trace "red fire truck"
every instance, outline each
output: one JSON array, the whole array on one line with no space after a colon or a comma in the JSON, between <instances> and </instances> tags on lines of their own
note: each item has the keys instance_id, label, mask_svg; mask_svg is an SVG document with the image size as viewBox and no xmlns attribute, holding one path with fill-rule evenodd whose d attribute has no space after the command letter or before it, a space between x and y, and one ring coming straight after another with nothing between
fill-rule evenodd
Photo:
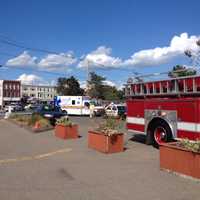
<instances>
[{"instance_id":1,"label":"red fire truck","mask_svg":"<svg viewBox=\"0 0 200 200\"><path fill-rule=\"evenodd\" d=\"M162 143L170 141L176 139L187 138L191 140L196 140L200 139L200 76L190 76L188 77L183 77L175 78L164 80L144 82L143 81L133 82L133 79L129 79L127 82L125 92L127 100L127 126L128 130L139 133L146 134L146 144L152 144L157 147Z\"/></svg>"}]
</instances>

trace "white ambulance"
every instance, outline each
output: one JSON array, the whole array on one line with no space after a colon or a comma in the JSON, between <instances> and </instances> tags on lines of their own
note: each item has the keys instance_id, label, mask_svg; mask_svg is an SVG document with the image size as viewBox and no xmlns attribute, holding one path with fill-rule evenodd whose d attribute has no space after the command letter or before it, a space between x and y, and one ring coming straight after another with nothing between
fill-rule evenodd
<instances>
[{"instance_id":1,"label":"white ambulance","mask_svg":"<svg viewBox=\"0 0 200 200\"><path fill-rule=\"evenodd\" d=\"M60 107L63 111L67 111L68 115L90 115L90 98L87 96L56 96L54 100L55 105Z\"/></svg>"}]
</instances>

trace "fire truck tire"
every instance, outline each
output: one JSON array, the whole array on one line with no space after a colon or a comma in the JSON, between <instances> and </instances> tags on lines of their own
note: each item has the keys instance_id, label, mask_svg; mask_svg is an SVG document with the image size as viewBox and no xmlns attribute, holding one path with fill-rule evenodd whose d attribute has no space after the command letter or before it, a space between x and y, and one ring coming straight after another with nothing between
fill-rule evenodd
<instances>
[{"instance_id":1,"label":"fire truck tire","mask_svg":"<svg viewBox=\"0 0 200 200\"><path fill-rule=\"evenodd\" d=\"M153 141L152 140L152 136L150 131L148 131L146 137L146 142L145 140L146 145L152 145Z\"/></svg>"},{"instance_id":2,"label":"fire truck tire","mask_svg":"<svg viewBox=\"0 0 200 200\"><path fill-rule=\"evenodd\" d=\"M159 145L163 143L170 142L172 139L172 132L168 124L163 120L157 120L152 124L151 131L151 135L152 143L154 147L159 148Z\"/></svg>"}]
</instances>

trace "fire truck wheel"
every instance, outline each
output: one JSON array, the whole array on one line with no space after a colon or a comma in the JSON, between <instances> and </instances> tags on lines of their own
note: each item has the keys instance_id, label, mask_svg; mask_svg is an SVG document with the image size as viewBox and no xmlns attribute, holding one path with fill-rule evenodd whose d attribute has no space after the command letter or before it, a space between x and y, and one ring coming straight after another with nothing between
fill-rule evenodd
<instances>
[{"instance_id":1,"label":"fire truck wheel","mask_svg":"<svg viewBox=\"0 0 200 200\"><path fill-rule=\"evenodd\" d=\"M160 121L156 121L153 125L151 131L152 129L152 134L153 146L157 148L159 148L159 145L163 143L169 142L172 138L172 134L171 130L169 126L165 121L159 120Z\"/></svg>"}]
</instances>

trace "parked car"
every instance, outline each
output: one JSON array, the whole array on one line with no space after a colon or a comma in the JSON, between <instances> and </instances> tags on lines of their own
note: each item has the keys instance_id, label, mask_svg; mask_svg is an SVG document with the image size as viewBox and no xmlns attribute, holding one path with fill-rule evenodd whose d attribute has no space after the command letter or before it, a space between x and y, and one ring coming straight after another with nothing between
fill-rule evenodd
<instances>
[{"instance_id":1,"label":"parked car","mask_svg":"<svg viewBox=\"0 0 200 200\"><path fill-rule=\"evenodd\" d=\"M24 107L22 105L18 104L16 104L13 109L14 112L17 112L24 111Z\"/></svg>"},{"instance_id":2,"label":"parked car","mask_svg":"<svg viewBox=\"0 0 200 200\"><path fill-rule=\"evenodd\" d=\"M105 114L105 110L103 106L98 106L100 105L96 106L95 104L94 109L94 116L103 116Z\"/></svg>"},{"instance_id":3,"label":"parked car","mask_svg":"<svg viewBox=\"0 0 200 200\"><path fill-rule=\"evenodd\" d=\"M56 107L52 105L40 105L34 110L33 114L38 114L50 120L51 124L54 125L55 125L56 119L58 119L64 116L67 116L67 112L65 110L64 112L59 108L61 107Z\"/></svg>"},{"instance_id":4,"label":"parked car","mask_svg":"<svg viewBox=\"0 0 200 200\"><path fill-rule=\"evenodd\" d=\"M4 110L7 112L10 110L11 112L15 112L24 111L24 107L20 104L12 104L5 106Z\"/></svg>"},{"instance_id":5,"label":"parked car","mask_svg":"<svg viewBox=\"0 0 200 200\"><path fill-rule=\"evenodd\" d=\"M119 117L124 119L125 117L126 119L126 106L123 104L114 104L112 103L108 105L105 109L105 114L106 116Z\"/></svg>"}]
</instances>

